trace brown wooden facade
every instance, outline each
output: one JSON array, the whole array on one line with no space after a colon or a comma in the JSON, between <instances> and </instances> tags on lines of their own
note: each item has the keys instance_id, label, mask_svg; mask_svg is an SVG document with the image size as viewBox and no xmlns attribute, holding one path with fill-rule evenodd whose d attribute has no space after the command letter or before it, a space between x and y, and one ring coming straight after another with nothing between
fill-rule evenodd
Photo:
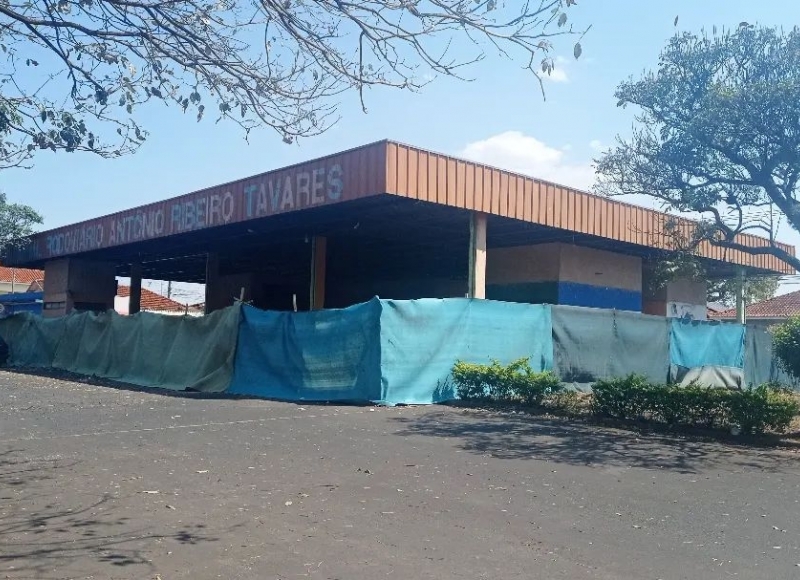
<instances>
[{"instance_id":1,"label":"brown wooden facade","mask_svg":"<svg viewBox=\"0 0 800 580\"><path fill-rule=\"evenodd\" d=\"M392 142L384 143L386 150L386 191L391 194L485 213L621 242L667 250L672 237L665 234L665 224L668 219L676 219L661 212L609 199L522 175ZM700 255L707 258L792 275L794 270L774 256L749 254L717 247L705 242L699 249ZM767 239L743 233L738 239L742 244L753 247L769 246ZM687 238L695 225L691 220L676 218L679 229ZM777 245L794 255L794 247L783 244Z\"/></svg>"},{"instance_id":2,"label":"brown wooden facade","mask_svg":"<svg viewBox=\"0 0 800 580\"><path fill-rule=\"evenodd\" d=\"M672 218L663 213L605 198L518 174L389 141L384 141L170 199L35 235L29 247L10 256L7 263L14 266L40 265L52 259L156 240L283 214L336 205L369 197L390 195L507 218L643 248L668 249L670 237L664 233L665 221ZM710 259L781 274L793 274L792 268L775 257L728 250L706 244L700 247L700 256ZM739 242L752 247L768 246L767 240L753 235L740 235ZM692 229L692 221L678 218L679 227L687 233ZM794 254L794 247L781 245L784 250Z\"/></svg>"}]
</instances>

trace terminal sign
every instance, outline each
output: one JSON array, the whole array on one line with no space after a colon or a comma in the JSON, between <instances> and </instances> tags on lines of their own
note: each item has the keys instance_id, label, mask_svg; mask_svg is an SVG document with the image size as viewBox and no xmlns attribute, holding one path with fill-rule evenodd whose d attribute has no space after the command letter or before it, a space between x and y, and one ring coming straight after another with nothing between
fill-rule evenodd
<instances>
[{"instance_id":1,"label":"terminal sign","mask_svg":"<svg viewBox=\"0 0 800 580\"><path fill-rule=\"evenodd\" d=\"M32 258L45 258L84 252L134 242L187 232L280 213L305 209L340 201L345 193L344 173L340 164L298 171L280 171L241 182L124 212L47 234L43 249L36 245L28 248L26 254Z\"/></svg>"},{"instance_id":2,"label":"terminal sign","mask_svg":"<svg viewBox=\"0 0 800 580\"><path fill-rule=\"evenodd\" d=\"M250 219L281 212L303 209L339 200L342 196L344 185L341 166L335 165L328 169L319 168L264 180L247 184L244 188L244 198L246 210L246 218Z\"/></svg>"}]
</instances>

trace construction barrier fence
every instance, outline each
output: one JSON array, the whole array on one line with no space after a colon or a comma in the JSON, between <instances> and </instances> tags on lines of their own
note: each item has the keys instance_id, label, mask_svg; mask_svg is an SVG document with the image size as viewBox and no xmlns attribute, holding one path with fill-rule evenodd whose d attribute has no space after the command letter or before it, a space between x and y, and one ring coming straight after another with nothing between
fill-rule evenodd
<instances>
[{"instance_id":1,"label":"construction barrier fence","mask_svg":"<svg viewBox=\"0 0 800 580\"><path fill-rule=\"evenodd\" d=\"M101 377L145 387L221 393L296 401L369 401L387 404L424 404L456 398L450 371L457 360L483 364L495 359L505 364L526 356L535 370L553 370L563 381L580 390L589 389L594 381L636 373L656 382L698 380L714 386L738 387L772 381L790 383L773 359L769 332L736 324L670 319L622 311L464 299L374 300L344 309L294 313L265 311L239 304L200 318L141 313L134 315L80 313L50 320L25 312L0 320L0 335L9 345L12 366L52 368Z\"/></svg>"}]
</instances>

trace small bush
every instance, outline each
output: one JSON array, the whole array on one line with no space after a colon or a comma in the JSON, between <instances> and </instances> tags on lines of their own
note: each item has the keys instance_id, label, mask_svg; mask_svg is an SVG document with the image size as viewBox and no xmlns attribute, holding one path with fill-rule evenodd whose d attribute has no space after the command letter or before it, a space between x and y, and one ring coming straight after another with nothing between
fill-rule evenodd
<instances>
[{"instance_id":1,"label":"small bush","mask_svg":"<svg viewBox=\"0 0 800 580\"><path fill-rule=\"evenodd\" d=\"M629 375L628 377L597 381L593 386L593 398L591 407L593 414L618 419L635 419L641 417L647 409L647 402L654 398L653 387L646 378L638 375Z\"/></svg>"},{"instance_id":2,"label":"small bush","mask_svg":"<svg viewBox=\"0 0 800 580\"><path fill-rule=\"evenodd\" d=\"M562 389L562 384L552 372L536 372L531 367L528 358L521 358L505 366L495 359L487 365L457 361L452 370L453 379L460 399L470 401L494 401L501 402L520 401L529 405L539 405L545 397Z\"/></svg>"},{"instance_id":3,"label":"small bush","mask_svg":"<svg viewBox=\"0 0 800 580\"><path fill-rule=\"evenodd\" d=\"M762 433L768 429L779 432L784 432L790 425L795 416L800 412L800 407L794 393L779 385L773 384L767 384L754 388L739 392L730 400L730 423L741 427L742 432L749 433Z\"/></svg>"},{"instance_id":4,"label":"small bush","mask_svg":"<svg viewBox=\"0 0 800 580\"><path fill-rule=\"evenodd\" d=\"M701 426L710 428L726 426L729 413L728 408L728 399L735 392L724 389L714 389L694 383L686 386L670 385L652 385L653 402L650 409L652 419L672 425L678 425Z\"/></svg>"},{"instance_id":5,"label":"small bush","mask_svg":"<svg viewBox=\"0 0 800 580\"><path fill-rule=\"evenodd\" d=\"M800 317L793 317L785 322L773 328L772 332L773 336L773 351L784 371L795 379L800 379Z\"/></svg>"},{"instance_id":6,"label":"small bush","mask_svg":"<svg viewBox=\"0 0 800 580\"><path fill-rule=\"evenodd\" d=\"M555 374L549 371L536 373L536 372L528 373L516 386L514 394L522 400L525 404L532 405L541 405L545 398L559 393L563 388L561 381Z\"/></svg>"},{"instance_id":7,"label":"small bush","mask_svg":"<svg viewBox=\"0 0 800 580\"><path fill-rule=\"evenodd\" d=\"M643 377L633 375L623 378L597 382L593 388L592 413L598 416L627 420L641 418L671 425L698 426L713 428L727 428L737 424L743 432L759 434L767 430L785 431L800 410L797 400L792 393L779 386L767 384L751 389L736 391L709 388L694 384L686 386L651 384Z\"/></svg>"}]
</instances>

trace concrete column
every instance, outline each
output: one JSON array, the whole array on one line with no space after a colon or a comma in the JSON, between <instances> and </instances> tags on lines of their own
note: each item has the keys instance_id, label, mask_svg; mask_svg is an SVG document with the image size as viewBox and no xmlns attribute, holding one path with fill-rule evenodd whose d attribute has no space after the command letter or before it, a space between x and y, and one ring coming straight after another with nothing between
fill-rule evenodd
<instances>
[{"instance_id":1,"label":"concrete column","mask_svg":"<svg viewBox=\"0 0 800 580\"><path fill-rule=\"evenodd\" d=\"M130 289L128 313L132 315L140 312L141 308L142 278L142 267L141 263L135 263L131 265L130 276Z\"/></svg>"},{"instance_id":2,"label":"concrete column","mask_svg":"<svg viewBox=\"0 0 800 580\"><path fill-rule=\"evenodd\" d=\"M213 306L215 302L215 296L214 291L219 279L219 254L216 252L208 252L207 257L205 283L205 314L210 314L213 310Z\"/></svg>"},{"instance_id":3,"label":"concrete column","mask_svg":"<svg viewBox=\"0 0 800 580\"><path fill-rule=\"evenodd\" d=\"M740 324L746 324L746 306L745 297L746 277L745 268L739 268L737 277L736 298L736 310L737 322Z\"/></svg>"},{"instance_id":4,"label":"concrete column","mask_svg":"<svg viewBox=\"0 0 800 580\"><path fill-rule=\"evenodd\" d=\"M313 310L319 310L324 308L325 299L326 279L327 245L327 238L320 236L313 236L311 243L312 250L311 255L310 309Z\"/></svg>"},{"instance_id":5,"label":"concrete column","mask_svg":"<svg viewBox=\"0 0 800 580\"><path fill-rule=\"evenodd\" d=\"M87 310L102 312L114 308L114 299L116 290L115 263L89 261L71 258L48 261L45 265L45 276L46 280L43 316L48 317L61 316L75 310Z\"/></svg>"},{"instance_id":6,"label":"concrete column","mask_svg":"<svg viewBox=\"0 0 800 580\"><path fill-rule=\"evenodd\" d=\"M487 214L475 212L471 214L470 221L469 262L469 285L468 292L470 298L485 299L486 295L486 276L487 252L486 248L487 232Z\"/></svg>"}]
</instances>

